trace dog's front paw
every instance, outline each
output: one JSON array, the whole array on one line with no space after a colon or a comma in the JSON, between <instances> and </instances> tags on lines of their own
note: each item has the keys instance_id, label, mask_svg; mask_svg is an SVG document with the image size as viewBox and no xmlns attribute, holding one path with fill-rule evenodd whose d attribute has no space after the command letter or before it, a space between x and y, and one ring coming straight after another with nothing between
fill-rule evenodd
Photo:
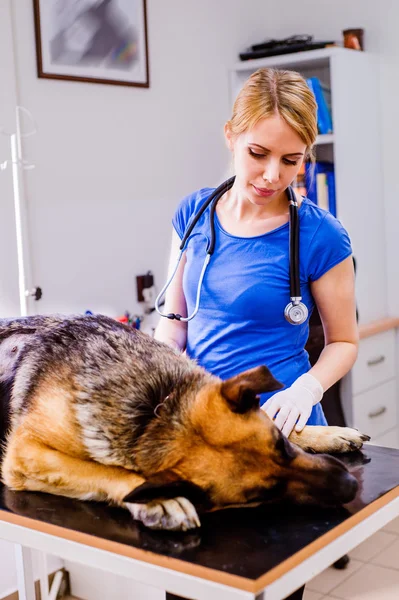
<instances>
[{"instance_id":1,"label":"dog's front paw","mask_svg":"<svg viewBox=\"0 0 399 600\"><path fill-rule=\"evenodd\" d=\"M146 526L152 529L178 531L185 531L200 527L200 521L195 508L189 500L183 497L178 497L173 499L157 500L142 504L125 502L125 506L130 512L135 520L139 520Z\"/></svg>"},{"instance_id":2,"label":"dog's front paw","mask_svg":"<svg viewBox=\"0 0 399 600\"><path fill-rule=\"evenodd\" d=\"M343 453L357 450L362 449L363 443L370 440L370 436L363 434L357 430L352 428L346 427L337 428L337 436L336 440L334 444L334 452L338 452Z\"/></svg>"},{"instance_id":3,"label":"dog's front paw","mask_svg":"<svg viewBox=\"0 0 399 600\"><path fill-rule=\"evenodd\" d=\"M328 452L351 452L355 450L360 450L364 442L369 442L370 436L350 427L326 427L326 432L328 437L323 439L323 442L328 444Z\"/></svg>"},{"instance_id":4,"label":"dog's front paw","mask_svg":"<svg viewBox=\"0 0 399 600\"><path fill-rule=\"evenodd\" d=\"M370 440L369 436L361 433L357 430L349 427L329 426L307 426L299 433L293 430L289 438L290 441L299 446L304 450L308 452L325 453L344 453L359 450L363 445L363 443Z\"/></svg>"}]
</instances>

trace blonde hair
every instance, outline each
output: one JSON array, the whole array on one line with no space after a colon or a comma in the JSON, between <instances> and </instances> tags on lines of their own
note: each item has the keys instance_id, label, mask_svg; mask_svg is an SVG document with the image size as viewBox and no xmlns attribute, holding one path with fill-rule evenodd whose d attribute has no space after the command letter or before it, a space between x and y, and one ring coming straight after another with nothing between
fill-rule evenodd
<instances>
[{"instance_id":1,"label":"blonde hair","mask_svg":"<svg viewBox=\"0 0 399 600\"><path fill-rule=\"evenodd\" d=\"M233 136L241 134L250 129L263 118L270 117L278 113L285 121L299 136L306 145L306 151L307 157L314 161L312 150L317 136L317 106L314 95L308 86L305 79L298 72L286 70L279 70L271 68L262 68L253 73L244 84L235 101L231 119L227 122L227 126Z\"/></svg>"}]
</instances>

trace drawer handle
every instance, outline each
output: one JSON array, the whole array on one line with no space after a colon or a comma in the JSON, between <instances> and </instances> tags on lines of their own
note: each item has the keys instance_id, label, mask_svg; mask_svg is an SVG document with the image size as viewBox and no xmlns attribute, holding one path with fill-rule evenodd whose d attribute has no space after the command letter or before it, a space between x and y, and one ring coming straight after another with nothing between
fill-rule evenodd
<instances>
[{"instance_id":1,"label":"drawer handle","mask_svg":"<svg viewBox=\"0 0 399 600\"><path fill-rule=\"evenodd\" d=\"M383 406L378 409L367 414L369 418L374 418L379 416L385 413L387 409L386 406Z\"/></svg>"},{"instance_id":2,"label":"drawer handle","mask_svg":"<svg viewBox=\"0 0 399 600\"><path fill-rule=\"evenodd\" d=\"M381 355L367 361L367 365L369 366L373 366L381 363L384 362L385 358L385 356L383 355Z\"/></svg>"}]
</instances>

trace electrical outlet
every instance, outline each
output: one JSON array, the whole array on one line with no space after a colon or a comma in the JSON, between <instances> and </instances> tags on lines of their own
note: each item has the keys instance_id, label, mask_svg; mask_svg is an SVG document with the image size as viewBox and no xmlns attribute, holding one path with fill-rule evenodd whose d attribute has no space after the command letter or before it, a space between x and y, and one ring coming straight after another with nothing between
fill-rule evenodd
<instances>
[{"instance_id":1,"label":"electrical outlet","mask_svg":"<svg viewBox=\"0 0 399 600\"><path fill-rule=\"evenodd\" d=\"M154 283L154 278L152 272L148 271L145 275L140 275L136 276L137 296L137 302L145 302L145 298L143 294L144 289L153 287Z\"/></svg>"}]
</instances>

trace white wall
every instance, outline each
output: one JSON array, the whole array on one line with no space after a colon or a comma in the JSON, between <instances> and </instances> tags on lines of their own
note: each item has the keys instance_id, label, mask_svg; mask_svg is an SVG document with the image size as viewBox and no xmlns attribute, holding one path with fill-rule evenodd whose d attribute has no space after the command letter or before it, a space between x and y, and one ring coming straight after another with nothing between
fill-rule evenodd
<instances>
[{"instance_id":1,"label":"white wall","mask_svg":"<svg viewBox=\"0 0 399 600\"><path fill-rule=\"evenodd\" d=\"M265 27L258 15L266 13L263 0L254 0L249 12L243 0L228 0L196 2L192 0L148 0L149 53L151 88L145 89L40 79L36 78L32 2L18 2L14 7L20 81L20 102L35 115L39 133L25 142L26 155L37 164L36 170L26 174L32 245L33 284L43 286L44 294L37 311L81 311L89 308L114 314L135 305L135 275L152 268L159 283L164 274L171 230L170 218L179 199L196 188L217 183L225 174L229 159L222 135L223 125L229 114L228 80L227 67L236 61L238 51L253 40L263 38Z\"/></svg>"},{"instance_id":2,"label":"white wall","mask_svg":"<svg viewBox=\"0 0 399 600\"><path fill-rule=\"evenodd\" d=\"M44 296L37 308L39 312L60 311L104 310L113 314L135 307L135 275L152 268L159 284L163 279L170 234L170 219L179 198L200 186L217 184L225 175L229 162L222 135L222 127L230 112L227 70L237 59L238 51L269 36L280 37L297 32L313 32L316 38L341 39L341 30L348 26L363 26L366 30L366 49L380 54L382 74L381 84L384 119L385 196L388 203L387 258L391 271L394 267L394 217L399 211L394 200L396 187L394 155L389 148L395 144L394 105L398 78L393 67L397 53L395 22L399 7L386 0L377 3L360 0L330 2L313 0L287 2L283 12L279 1L205 0L200 3L190 0L148 0L149 55L151 88L145 89L38 79L36 73L32 8L31 2L19 2L14 5L20 94L19 101L34 113L40 133L26 142L26 155L37 163L36 171L26 173L32 246L33 284L43 286ZM398 283L390 277L390 312L397 313ZM384 200L376 198L376 208Z\"/></svg>"},{"instance_id":3,"label":"white wall","mask_svg":"<svg viewBox=\"0 0 399 600\"><path fill-rule=\"evenodd\" d=\"M193 0L147 0L151 88L145 89L38 79L36 75L32 3L25 1L14 4L20 103L32 110L37 122L39 134L25 142L26 155L37 164L36 170L26 174L32 246L33 285L42 285L45 296L36 307L38 312L100 310L113 314L135 309L135 275L152 268L159 284L163 280L171 228L170 221L174 208L182 196L199 187L218 183L225 175L229 165L229 157L224 145L222 127L230 112L227 70L242 49L269 36L280 37L297 32L312 32L316 38L341 39L341 30L349 26L363 26L366 30L366 49L380 54L382 100L384 111L383 135L385 167L385 185L381 184L381 198L376 199L376 211L384 193L387 203L387 258L390 271L389 307L392 314L399 312L398 301L399 283L391 276L395 271L394 216L399 216L396 201L395 153L389 150L395 146L395 94L399 79L395 67L397 39L395 25L399 7L389 1L339 0L335 2L308 0L286 2L282 11L280 1L204 0L200 3Z\"/></svg>"},{"instance_id":4,"label":"white wall","mask_svg":"<svg viewBox=\"0 0 399 600\"><path fill-rule=\"evenodd\" d=\"M0 85L0 164L4 167L0 169L0 286L0 313L2 317L13 316L19 309L18 266L14 212L13 184L12 173L9 162L5 166L5 162L9 160L11 152L9 134L16 131L12 124L15 116L16 94L16 77L13 50L13 41L12 37L10 8L8 3L0 2L0 72L1 76Z\"/></svg>"}]
</instances>

